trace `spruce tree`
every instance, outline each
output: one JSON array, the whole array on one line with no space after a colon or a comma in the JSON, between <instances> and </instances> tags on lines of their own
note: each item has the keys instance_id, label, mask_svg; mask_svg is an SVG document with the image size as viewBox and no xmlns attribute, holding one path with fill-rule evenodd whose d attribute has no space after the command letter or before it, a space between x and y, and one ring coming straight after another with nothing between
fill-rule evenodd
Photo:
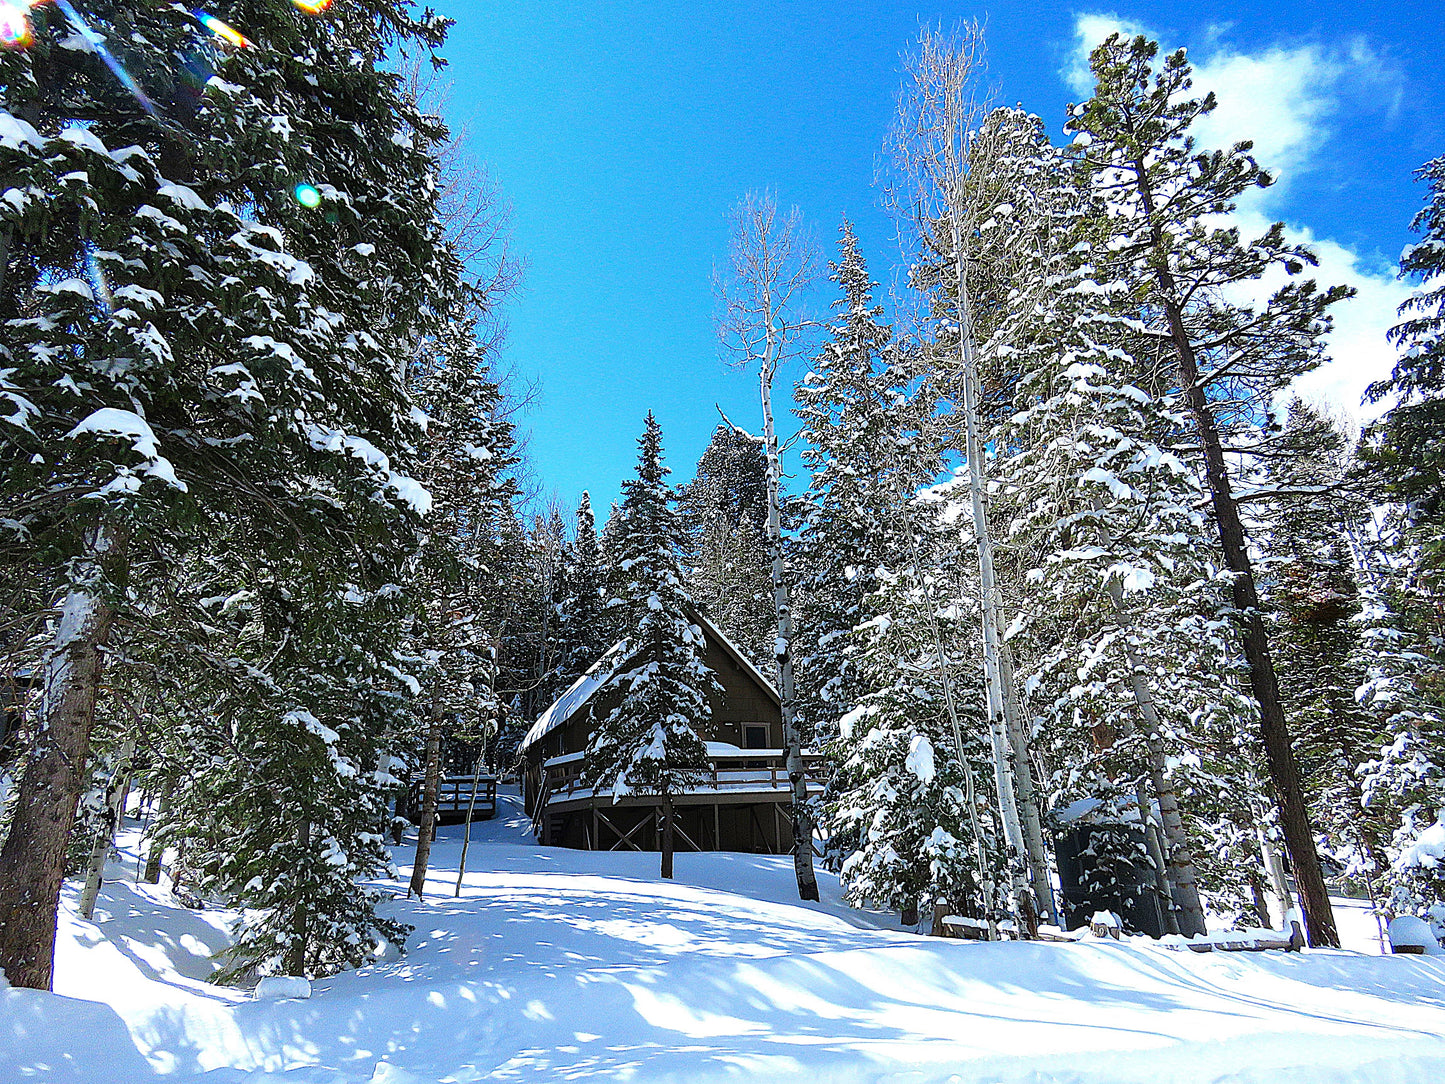
<instances>
[{"instance_id":1,"label":"spruce tree","mask_svg":"<svg viewBox=\"0 0 1445 1084\"><path fill-rule=\"evenodd\" d=\"M958 568L958 540L953 531L931 521L937 507L916 504L893 510L895 529L910 523L916 532L897 569L878 565L869 574L875 589L864 601L869 616L830 647L837 657L846 656L855 685L856 702L839 720L829 750L837 766L824 798L830 851L850 902L899 909L906 917L941 899L957 912L991 922L999 912L1007 876L997 824L975 781L987 776L989 755L975 690L981 678L967 635L973 608L960 604L951 569Z\"/></svg>"},{"instance_id":2,"label":"spruce tree","mask_svg":"<svg viewBox=\"0 0 1445 1084\"><path fill-rule=\"evenodd\" d=\"M1288 419L1269 461L1268 482L1279 492L1271 507L1268 554L1271 566L1266 598L1274 612L1273 633L1279 645L1281 690L1295 733L1295 745L1314 821L1325 833L1327 852L1353 882L1363 883L1372 899L1383 862L1379 824L1364 809L1359 769L1372 755L1378 738L1375 722L1355 696L1366 680L1360 653L1359 625L1362 603L1350 538L1368 514L1348 484L1348 445L1345 437L1320 411L1297 399L1289 405Z\"/></svg>"},{"instance_id":3,"label":"spruce tree","mask_svg":"<svg viewBox=\"0 0 1445 1084\"><path fill-rule=\"evenodd\" d=\"M840 290L828 336L794 393L805 462L810 472L809 487L799 502L801 524L795 545L796 565L800 569L798 673L800 711L807 731L825 742L835 737L838 718L854 709L864 689L846 649L853 629L873 616L866 601L879 590L879 569L905 567L911 556L915 539L906 506L920 488L934 481L942 469L942 454L924 424L933 400L919 378L917 359L901 351L874 298L875 289L850 222L840 228L839 258L830 264L830 279Z\"/></svg>"},{"instance_id":4,"label":"spruce tree","mask_svg":"<svg viewBox=\"0 0 1445 1084\"><path fill-rule=\"evenodd\" d=\"M1285 716L1238 497L1223 449L1231 429L1266 415L1270 398L1296 377L1322 362L1329 306L1351 293L1342 286L1320 291L1313 281L1290 281L1261 306L1233 304L1223 294L1254 282L1274 267L1294 276L1316 261L1307 249L1287 243L1281 223L1250 243L1242 242L1238 229L1218 222L1243 192L1272 183L1242 142L1226 151L1198 152L1190 128L1216 107L1214 97L1190 98L1191 70L1182 50L1156 64L1158 45L1141 37L1126 41L1114 34L1092 53L1090 63L1096 82L1094 98L1072 109L1068 124L1086 182L1101 199L1094 245L1095 282L1116 285L1128 298L1147 342L1166 347L1186 403L1226 568L1229 572L1252 693L1259 705L1262 740L1312 944L1339 944Z\"/></svg>"},{"instance_id":5,"label":"spruce tree","mask_svg":"<svg viewBox=\"0 0 1445 1084\"><path fill-rule=\"evenodd\" d=\"M604 620L604 564L589 493L584 491L576 512L575 539L569 554L569 564L565 581L566 597L560 619L565 648L561 666L563 685L568 684L586 672L602 655L610 643L604 642L606 628Z\"/></svg>"},{"instance_id":6,"label":"spruce tree","mask_svg":"<svg viewBox=\"0 0 1445 1084\"><path fill-rule=\"evenodd\" d=\"M364 598L395 581L429 497L415 478L419 426L405 387L407 359L452 307L461 270L443 243L435 206L433 146L445 131L397 94L398 80L382 66L388 46L408 40L427 50L440 44L446 24L429 14L414 20L400 4L340 7L318 20L286 5L248 8L245 30L256 47L232 50L206 37L189 11L100 3L87 10L98 30L126 45L126 61L145 97L134 96L92 52L69 49L68 15L52 6L33 9L36 45L0 58L5 130L0 168L28 199L5 204L0 341L8 404L0 445L7 564L55 619L34 650L48 678L41 738L31 751L0 873L0 964L16 985L49 985L56 899L94 719L105 647L117 623L175 585L166 551L180 538L219 538L229 520L258 554L275 555L278 598L306 598L323 616L345 606L348 580ZM304 709L329 732L344 733L292 687L293 708L257 713L284 744ZM179 56L214 78L188 90ZM308 814L302 805L280 838L299 839ZM326 684L298 664L291 682Z\"/></svg>"},{"instance_id":7,"label":"spruce tree","mask_svg":"<svg viewBox=\"0 0 1445 1084\"><path fill-rule=\"evenodd\" d=\"M1445 569L1445 452L1439 435L1445 431L1445 287L1440 277L1445 271L1445 159L1444 155L1425 164L1417 173L1429 186L1426 205L1415 217L1411 226L1424 237L1406 248L1401 257L1400 276L1422 285L1401 307L1402 322L1390 330L1390 338L1401 354L1389 378L1369 387L1367 399L1392 404L1368 437L1368 462L1386 481L1390 497L1404 506L1414 544L1420 546L1418 572L1421 589L1440 597Z\"/></svg>"},{"instance_id":8,"label":"spruce tree","mask_svg":"<svg viewBox=\"0 0 1445 1084\"><path fill-rule=\"evenodd\" d=\"M1390 911L1429 916L1439 937L1445 938L1445 883L1436 854L1422 844L1426 832L1445 837L1445 612L1445 450L1445 288L1439 277L1445 266L1445 156L1428 162L1417 174L1429 187L1426 204L1412 224L1424 237L1402 253L1400 275L1421 285L1401 307L1402 321L1389 335L1401 354L1389 378L1370 387L1367 397L1392 406L1367 434L1362 456L1372 478L1384 481L1378 496L1389 502L1384 541L1388 550L1371 587L1366 613L1367 679L1360 701L1378 722L1381 752L1365 768L1365 788L1370 806L1393 815L1395 830L1390 844L1392 896Z\"/></svg>"},{"instance_id":9,"label":"spruce tree","mask_svg":"<svg viewBox=\"0 0 1445 1084\"><path fill-rule=\"evenodd\" d=\"M656 795L661 801L662 833L661 876L673 877L674 796L700 780L707 765L707 751L698 730L705 725L722 690L704 661L705 641L701 628L693 622L680 554L681 529L665 479L660 426L649 411L639 445L637 476L625 482L617 535L618 568L626 580L623 590L611 600L623 611L629 632L622 657L628 660L594 697L594 703L612 691L621 698L615 707L594 722L585 762L586 777L595 789L616 799L633 794Z\"/></svg>"},{"instance_id":10,"label":"spruce tree","mask_svg":"<svg viewBox=\"0 0 1445 1084\"><path fill-rule=\"evenodd\" d=\"M718 425L698 464L694 480L678 489L678 509L685 534L690 591L699 606L748 658L767 669L772 665L776 621L771 594L767 537L767 464L761 441L730 425Z\"/></svg>"}]
</instances>

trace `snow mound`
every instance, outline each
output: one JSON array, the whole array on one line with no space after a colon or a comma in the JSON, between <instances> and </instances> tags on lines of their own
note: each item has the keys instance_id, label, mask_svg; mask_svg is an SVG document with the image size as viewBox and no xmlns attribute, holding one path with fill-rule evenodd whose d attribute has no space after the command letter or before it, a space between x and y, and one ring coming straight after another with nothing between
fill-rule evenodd
<instances>
[{"instance_id":1,"label":"snow mound","mask_svg":"<svg viewBox=\"0 0 1445 1084\"><path fill-rule=\"evenodd\" d=\"M1400 915L1391 920L1388 927L1389 940L1395 950L1415 948L1421 950L1427 955L1445 955L1445 951L1436 938L1429 924L1421 918L1411 915Z\"/></svg>"},{"instance_id":2,"label":"snow mound","mask_svg":"<svg viewBox=\"0 0 1445 1084\"><path fill-rule=\"evenodd\" d=\"M309 999L312 995L312 984L304 977L288 976L267 976L259 980L254 992L254 998L258 1000L273 999Z\"/></svg>"},{"instance_id":3,"label":"snow mound","mask_svg":"<svg viewBox=\"0 0 1445 1084\"><path fill-rule=\"evenodd\" d=\"M112 863L93 924L74 917L76 886L66 886L55 994L0 988L0 1081L76 1084L469 1084L481 1081L740 1081L1094 1084L1367 1084L1438 1084L1445 1076L1445 961L1329 951L1195 954L1136 940L986 943L921 937L896 929L896 917L852 910L840 903L837 879L820 870L821 902L799 904L789 856L678 853L676 883L659 881L656 853L572 851L535 845L515 794L502 794L497 818L475 826L460 897L453 895L463 829L443 827L435 843L425 902L394 899L389 911L417 928L408 954L314 983L310 1000L248 997L201 981L225 943L226 912L187 912L163 886L134 885L135 830L122 834L123 863ZM395 852L405 879L411 847Z\"/></svg>"}]
</instances>

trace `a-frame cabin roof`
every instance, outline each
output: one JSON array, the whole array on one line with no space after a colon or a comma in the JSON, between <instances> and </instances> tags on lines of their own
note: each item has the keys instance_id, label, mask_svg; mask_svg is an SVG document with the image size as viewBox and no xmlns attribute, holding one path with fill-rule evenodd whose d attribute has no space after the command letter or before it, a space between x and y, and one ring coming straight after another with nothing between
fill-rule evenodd
<instances>
[{"instance_id":1,"label":"a-frame cabin roof","mask_svg":"<svg viewBox=\"0 0 1445 1084\"><path fill-rule=\"evenodd\" d=\"M591 697L636 656L637 652L624 653L628 642L624 639L613 646L540 715L519 746L518 753L524 755L529 748L563 725L590 701ZM701 628L706 638L716 644L776 702L780 703L780 697L774 686L710 619L698 612L689 612L688 617Z\"/></svg>"}]
</instances>

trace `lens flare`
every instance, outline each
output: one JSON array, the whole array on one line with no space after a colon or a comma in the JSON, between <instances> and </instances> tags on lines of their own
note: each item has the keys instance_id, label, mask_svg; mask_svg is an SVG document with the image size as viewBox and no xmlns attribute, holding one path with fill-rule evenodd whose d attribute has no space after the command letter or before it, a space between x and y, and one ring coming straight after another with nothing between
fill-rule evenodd
<instances>
[{"instance_id":1,"label":"lens flare","mask_svg":"<svg viewBox=\"0 0 1445 1084\"><path fill-rule=\"evenodd\" d=\"M26 9L7 1L0 3L0 47L17 50L25 49L33 43L34 38Z\"/></svg>"},{"instance_id":2,"label":"lens flare","mask_svg":"<svg viewBox=\"0 0 1445 1084\"><path fill-rule=\"evenodd\" d=\"M130 92L148 115L157 116L155 107L135 80L106 47L105 39L92 29L69 2L69 0L55 0L56 4L64 14L73 27L92 47L126 90Z\"/></svg>"},{"instance_id":3,"label":"lens flare","mask_svg":"<svg viewBox=\"0 0 1445 1084\"><path fill-rule=\"evenodd\" d=\"M293 5L299 9L309 14L315 15L324 12L331 4L332 0L292 0Z\"/></svg>"},{"instance_id":4,"label":"lens flare","mask_svg":"<svg viewBox=\"0 0 1445 1084\"><path fill-rule=\"evenodd\" d=\"M319 190L309 183L302 183L295 186L294 195L297 201L307 208L315 208L322 202L322 196Z\"/></svg>"},{"instance_id":5,"label":"lens flare","mask_svg":"<svg viewBox=\"0 0 1445 1084\"><path fill-rule=\"evenodd\" d=\"M241 33L219 19L200 9L194 9L193 13L200 23L218 39L240 48L247 48L252 47L253 43Z\"/></svg>"}]
</instances>

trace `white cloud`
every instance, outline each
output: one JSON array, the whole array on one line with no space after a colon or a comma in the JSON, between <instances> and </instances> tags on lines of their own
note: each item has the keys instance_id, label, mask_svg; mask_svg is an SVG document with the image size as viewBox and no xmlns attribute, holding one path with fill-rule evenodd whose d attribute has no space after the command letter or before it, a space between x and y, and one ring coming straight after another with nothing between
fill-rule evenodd
<instances>
[{"instance_id":1,"label":"white cloud","mask_svg":"<svg viewBox=\"0 0 1445 1084\"><path fill-rule=\"evenodd\" d=\"M1371 383L1388 375L1395 362L1395 351L1385 334L1398 321L1397 308L1413 290L1411 285L1398 279L1391 265L1367 261L1356 252L1332 240L1318 238L1306 227L1290 227L1287 232L1291 241L1308 245L1318 258L1318 266L1306 272L1322 289L1341 284L1355 287L1357 294L1332 306L1333 328L1327 339L1329 358L1323 365L1297 379L1289 389L1309 401L1320 403L1358 423L1382 413L1384 405L1362 405L1363 390ZM1236 213L1235 220L1246 239L1263 234L1273 219L1253 208ZM1262 299L1287 280L1283 271L1278 269L1237 300Z\"/></svg>"},{"instance_id":2,"label":"white cloud","mask_svg":"<svg viewBox=\"0 0 1445 1084\"><path fill-rule=\"evenodd\" d=\"M1142 35L1158 41L1158 35L1143 25L1110 13L1092 13L1076 15L1074 43L1061 73L1067 85L1082 97L1088 97L1092 92L1094 84L1088 61L1090 53L1111 34L1117 32L1127 37Z\"/></svg>"},{"instance_id":3,"label":"white cloud","mask_svg":"<svg viewBox=\"0 0 1445 1084\"><path fill-rule=\"evenodd\" d=\"M1318 235L1288 212L1289 181L1322 160L1330 141L1329 121L1345 99L1369 99L1388 113L1397 109L1401 92L1400 76L1360 38L1332 47L1313 45L1265 47L1256 52L1243 52L1226 42L1228 27L1211 27L1205 35L1206 49L1191 54L1196 92L1214 91L1218 104L1215 112L1197 123L1195 132L1202 147L1226 147L1243 140L1253 140L1255 158L1278 178L1275 186L1245 194L1235 218L1246 237L1259 235L1278 216L1286 219L1290 240L1311 245L1320 263L1310 274L1324 287L1339 284L1354 286L1358 295L1333 307L1334 328L1328 340L1331 361L1296 381L1295 390L1357 420L1378 413L1379 407L1362 408L1361 396L1366 385L1389 374L1396 358L1385 336L1410 288L1395 277L1394 268L1365 258L1347 246ZM1113 31L1160 40L1152 30L1115 14L1077 15L1072 48L1061 74L1068 85L1083 97L1093 92L1087 54ZM1279 282L1265 282L1265 289L1277 287Z\"/></svg>"}]
</instances>

